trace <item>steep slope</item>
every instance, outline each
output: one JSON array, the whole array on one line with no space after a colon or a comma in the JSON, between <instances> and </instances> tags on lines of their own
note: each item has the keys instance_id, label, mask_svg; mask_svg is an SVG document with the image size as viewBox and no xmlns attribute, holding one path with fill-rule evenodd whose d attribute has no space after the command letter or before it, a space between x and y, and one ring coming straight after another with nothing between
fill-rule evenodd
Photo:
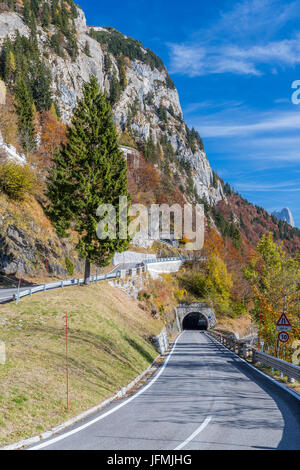
<instances>
[{"instance_id":1,"label":"steep slope","mask_svg":"<svg viewBox=\"0 0 300 470\"><path fill-rule=\"evenodd\" d=\"M206 198L212 205L224 197L221 185L214 186L213 173L203 148L202 140L197 133L188 129L183 120L178 94L162 62L153 52L144 49L141 43L125 36L112 28L91 28L87 26L84 12L77 7L71 11L74 2L69 1L68 20L69 27L65 37L54 21L46 26L42 23L43 10L39 10L35 19L36 25L32 27L32 21L26 20L24 9L14 12L5 12L0 15L0 46L4 44L7 37L14 39L17 30L19 35L29 38L34 30L37 34L38 46L44 63L51 72L51 87L52 97L57 103L64 122L69 120L77 99L81 94L82 84L89 79L90 74L94 74L108 94L112 103L115 121L120 133L130 137L140 148L148 150L149 159L158 164L166 156L164 166L168 166L167 172L174 174L173 180L180 179L183 191L189 186L192 197ZM181 168L188 168L188 172L184 172ZM52 0L48 4L53 6Z\"/></svg>"},{"instance_id":2,"label":"steep slope","mask_svg":"<svg viewBox=\"0 0 300 470\"><path fill-rule=\"evenodd\" d=\"M204 202L208 223L216 227L224 238L229 238L237 249L241 248L242 238L253 246L257 243L260 234L269 229L273 231L278 241L285 240L285 246L291 251L297 251L300 242L299 233L267 215L262 218L258 209L232 192L212 170L204 150L202 139L194 129L190 130L184 121L177 90L160 58L136 40L124 35L110 27L87 27L85 13L70 0L45 0L42 4L36 0L12 1L0 2L0 77L5 81L9 94L14 95L19 74L23 77L31 93L35 107L37 119L41 121L43 113L52 107L65 123L69 122L77 99L81 96L83 83L93 74L98 78L111 103L120 141L126 154L128 150L129 186L134 202L151 203L165 203ZM21 250L7 236L8 225L2 224L0 234L2 238L2 262L0 270L6 274L17 272L17 267L21 265L21 271L27 273L43 269L46 247L37 243L41 250L31 249L35 254L32 262L26 263L26 250L21 258ZM14 103L11 97L10 108L6 114L6 123L2 118L8 105L0 104L0 151L23 160L24 149L16 137L11 139L12 128L17 126L17 118L13 116ZM61 272L58 266L66 259L72 257L72 263L79 266L78 260L70 247L64 247L56 237L53 253L52 273L59 275L66 272L64 265ZM35 242L30 233L30 226L35 227L37 233L41 233L46 244L48 239L44 231L45 217L31 217L25 207L26 222L23 237ZM43 165L47 167L54 150L53 136L50 145L51 151L45 153ZM40 122L36 123L38 147L41 139ZM37 212L43 213L41 205L35 201ZM15 226L15 214L9 214ZM47 130L49 139L52 129L50 125ZM245 216L245 206L250 214ZM59 128L60 138L64 131Z\"/></svg>"},{"instance_id":3,"label":"steep slope","mask_svg":"<svg viewBox=\"0 0 300 470\"><path fill-rule=\"evenodd\" d=\"M300 230L290 225L285 221L277 219L274 214L269 214L264 208L252 204L247 200L233 190L227 184L223 186L226 194L226 201L220 201L212 211L217 226L223 237L231 237L230 227L233 223L240 234L238 239L243 240L255 247L262 235L271 232L276 243L282 243L287 251L293 254L300 253Z\"/></svg>"}]
</instances>

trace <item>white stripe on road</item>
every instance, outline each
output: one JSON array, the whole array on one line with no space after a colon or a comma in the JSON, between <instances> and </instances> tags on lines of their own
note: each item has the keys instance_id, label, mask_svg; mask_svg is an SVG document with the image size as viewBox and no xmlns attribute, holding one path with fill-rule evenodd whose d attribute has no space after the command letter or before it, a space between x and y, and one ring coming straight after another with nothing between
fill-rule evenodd
<instances>
[{"instance_id":1,"label":"white stripe on road","mask_svg":"<svg viewBox=\"0 0 300 470\"><path fill-rule=\"evenodd\" d=\"M180 450L182 449L199 434L200 434L200 432L204 430L211 420L213 418L210 416L211 417L207 417L200 427L197 428L195 432L188 437L185 441L174 449L175 450Z\"/></svg>"},{"instance_id":2,"label":"white stripe on road","mask_svg":"<svg viewBox=\"0 0 300 470\"><path fill-rule=\"evenodd\" d=\"M74 434L79 432L101 420L113 413L132 401L152 386L157 380L163 372L167 365L175 349L177 342L182 334L182 332L177 338L169 355L167 359L163 365L161 369L155 376L148 385L143 388L133 396L125 401L114 408L92 420L87 423L57 437L33 447L29 450L38 450L49 446Z\"/></svg>"}]
</instances>

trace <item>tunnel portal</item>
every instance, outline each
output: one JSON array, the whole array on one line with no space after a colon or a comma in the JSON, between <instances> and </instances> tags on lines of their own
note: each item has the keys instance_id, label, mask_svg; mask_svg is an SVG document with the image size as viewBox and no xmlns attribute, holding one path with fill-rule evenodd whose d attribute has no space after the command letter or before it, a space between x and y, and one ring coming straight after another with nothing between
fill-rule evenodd
<instances>
[{"instance_id":1,"label":"tunnel portal","mask_svg":"<svg viewBox=\"0 0 300 470\"><path fill-rule=\"evenodd\" d=\"M202 314L198 312L192 312L190 313L184 317L182 325L183 330L207 330L208 328L208 321L206 317Z\"/></svg>"}]
</instances>

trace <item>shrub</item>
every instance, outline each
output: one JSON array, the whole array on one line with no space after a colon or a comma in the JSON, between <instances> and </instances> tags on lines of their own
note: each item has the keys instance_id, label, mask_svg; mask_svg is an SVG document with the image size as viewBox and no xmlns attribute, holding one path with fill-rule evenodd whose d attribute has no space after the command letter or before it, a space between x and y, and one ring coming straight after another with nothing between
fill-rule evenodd
<instances>
[{"instance_id":1,"label":"shrub","mask_svg":"<svg viewBox=\"0 0 300 470\"><path fill-rule=\"evenodd\" d=\"M13 162L8 162L0 167L0 189L7 194L10 198L18 200L23 199L26 193L33 193L36 186L36 179L35 174L29 165L25 165L23 166Z\"/></svg>"},{"instance_id":2,"label":"shrub","mask_svg":"<svg viewBox=\"0 0 300 470\"><path fill-rule=\"evenodd\" d=\"M74 274L74 265L71 260L67 257L65 259L65 263L68 274L71 276Z\"/></svg>"}]
</instances>

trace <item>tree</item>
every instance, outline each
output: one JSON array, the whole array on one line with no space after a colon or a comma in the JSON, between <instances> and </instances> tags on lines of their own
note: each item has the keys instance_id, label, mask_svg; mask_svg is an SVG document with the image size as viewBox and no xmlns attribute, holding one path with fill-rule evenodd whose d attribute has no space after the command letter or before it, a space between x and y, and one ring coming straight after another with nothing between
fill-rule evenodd
<instances>
[{"instance_id":1,"label":"tree","mask_svg":"<svg viewBox=\"0 0 300 470\"><path fill-rule=\"evenodd\" d=\"M104 94L100 91L97 79L93 75L88 83L84 85L83 98L77 102L71 124L67 129L67 142L55 156L53 161L54 165L49 174L47 195L50 201L50 206L47 212L50 218L54 222L59 236L67 236L72 225L77 232L79 237L77 248L80 254L85 260L85 283L89 284L91 263L103 266L108 265L115 252L125 250L129 243L129 237L121 240L120 231L125 228L117 222L116 239L98 239L96 232L98 222L96 215L98 207L102 204L110 204L116 209L116 222L119 218L119 196L125 196L129 199L127 187L127 165L122 153L119 149L116 130L114 125L110 106Z\"/></svg>"},{"instance_id":2,"label":"tree","mask_svg":"<svg viewBox=\"0 0 300 470\"><path fill-rule=\"evenodd\" d=\"M293 258L284 251L281 245L277 245L273 240L273 235L270 233L262 236L257 246L256 252L247 266L245 270L245 275L251 285L254 296L254 308L252 313L260 328L260 335L264 340L270 352L277 354L279 345L277 339L276 322L282 313L285 313L293 325L290 339L299 337L300 331L300 261L299 257Z\"/></svg>"},{"instance_id":3,"label":"tree","mask_svg":"<svg viewBox=\"0 0 300 470\"><path fill-rule=\"evenodd\" d=\"M42 173L45 168L49 168L51 166L53 157L56 151L61 149L61 144L66 143L66 128L64 124L58 120L54 104L49 111L43 111L40 115L40 144L38 150L38 161L36 165Z\"/></svg>"},{"instance_id":4,"label":"tree","mask_svg":"<svg viewBox=\"0 0 300 470\"><path fill-rule=\"evenodd\" d=\"M89 57L91 57L91 54L90 47L88 39L85 44L84 51L85 54Z\"/></svg>"},{"instance_id":5,"label":"tree","mask_svg":"<svg viewBox=\"0 0 300 470\"><path fill-rule=\"evenodd\" d=\"M50 88L51 82L51 76L50 72L46 66L46 65L41 62L39 62L36 67L36 71L34 79L32 84L33 98L36 105L38 111L49 110L52 104L52 100Z\"/></svg>"},{"instance_id":6,"label":"tree","mask_svg":"<svg viewBox=\"0 0 300 470\"><path fill-rule=\"evenodd\" d=\"M34 140L35 136L34 129L35 128L34 121L34 115L33 102L28 90L27 86L23 78L19 78L19 79L16 85L15 93L17 101L16 110L18 115L19 131L22 146L23 146L26 152L30 151L34 146Z\"/></svg>"}]
</instances>

